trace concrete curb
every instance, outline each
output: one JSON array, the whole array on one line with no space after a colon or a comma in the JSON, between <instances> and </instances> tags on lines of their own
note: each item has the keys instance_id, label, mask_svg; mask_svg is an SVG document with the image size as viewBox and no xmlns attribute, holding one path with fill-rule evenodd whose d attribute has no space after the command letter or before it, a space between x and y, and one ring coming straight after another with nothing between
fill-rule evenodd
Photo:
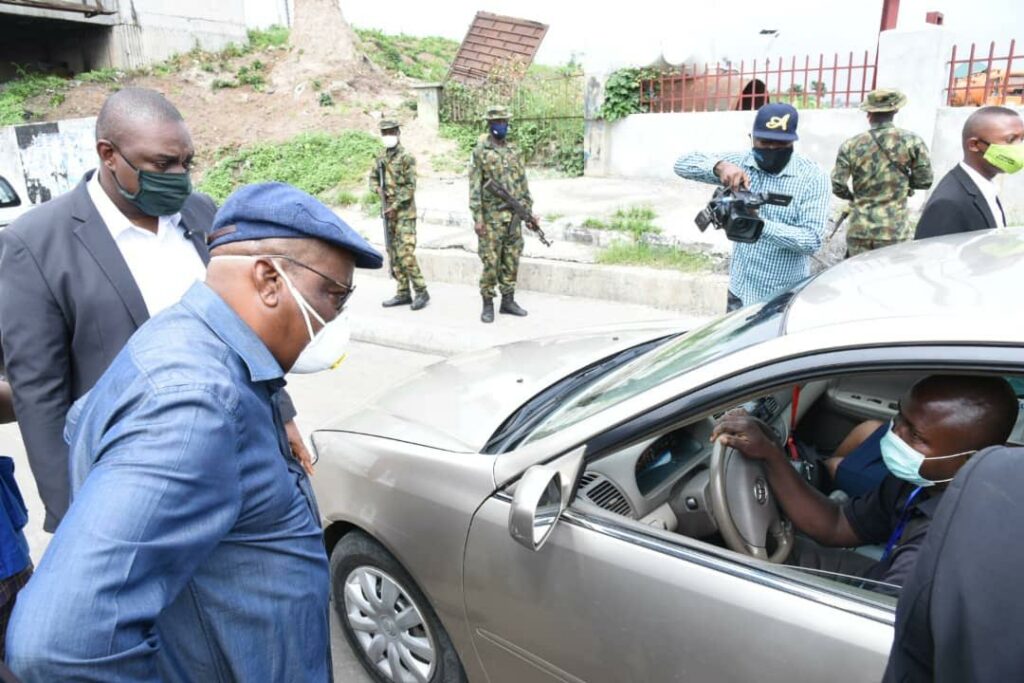
<instances>
[{"instance_id":1,"label":"concrete curb","mask_svg":"<svg viewBox=\"0 0 1024 683\"><path fill-rule=\"evenodd\" d=\"M524 257L520 264L518 285L522 290L642 305L694 315L718 315L724 310L729 277L713 273L687 274L671 270L635 267L586 264ZM425 280L458 284L477 285L482 267L476 254L459 249L418 249L416 253ZM377 276L386 277L386 271L374 271Z\"/></svg>"}]
</instances>

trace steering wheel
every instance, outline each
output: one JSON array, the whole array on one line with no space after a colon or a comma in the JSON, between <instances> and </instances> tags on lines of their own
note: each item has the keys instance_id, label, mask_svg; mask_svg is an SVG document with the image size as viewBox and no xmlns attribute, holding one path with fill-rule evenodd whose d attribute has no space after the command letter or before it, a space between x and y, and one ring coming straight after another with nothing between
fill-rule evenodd
<instances>
[{"instance_id":1,"label":"steering wheel","mask_svg":"<svg viewBox=\"0 0 1024 683\"><path fill-rule=\"evenodd\" d=\"M783 563L788 557L794 545L794 533L792 525L785 519L769 485L762 463L745 458L734 449L715 441L710 462L709 488L711 507L720 533L731 550L774 563ZM768 534L775 540L775 549L770 556L767 550Z\"/></svg>"}]
</instances>

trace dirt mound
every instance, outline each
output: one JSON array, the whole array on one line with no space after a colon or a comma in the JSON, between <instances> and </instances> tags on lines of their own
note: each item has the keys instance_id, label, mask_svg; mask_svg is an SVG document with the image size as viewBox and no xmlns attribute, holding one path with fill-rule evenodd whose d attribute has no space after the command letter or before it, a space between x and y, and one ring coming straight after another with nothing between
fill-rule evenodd
<instances>
[{"instance_id":1,"label":"dirt mound","mask_svg":"<svg viewBox=\"0 0 1024 683\"><path fill-rule=\"evenodd\" d=\"M29 106L44 121L96 115L106 97L115 89L129 85L154 89L166 95L181 111L191 130L201 173L216 162L222 150L263 142L282 142L304 132L338 133L347 130L361 130L376 134L380 117L397 117L403 124L405 145L418 156L420 175L434 175L431 158L450 156L455 143L439 138L436 132L416 121L411 105L416 95L404 80L397 79L373 65L358 51L358 41L333 0L298 0L290 47L217 54L195 52L180 56L148 73L128 74L113 83L83 83L67 91L63 102L54 108L44 96ZM255 85L243 82L241 74L261 74L264 82ZM328 30L314 31L312 26L326 26Z\"/></svg>"}]
</instances>

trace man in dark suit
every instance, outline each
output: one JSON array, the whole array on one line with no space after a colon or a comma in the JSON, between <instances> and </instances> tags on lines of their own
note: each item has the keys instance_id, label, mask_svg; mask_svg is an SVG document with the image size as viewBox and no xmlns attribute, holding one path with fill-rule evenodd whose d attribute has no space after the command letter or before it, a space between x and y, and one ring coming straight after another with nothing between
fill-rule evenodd
<instances>
[{"instance_id":1,"label":"man in dark suit","mask_svg":"<svg viewBox=\"0 0 1024 683\"><path fill-rule=\"evenodd\" d=\"M998 173L1011 172L1020 167L1014 164L1007 164L1003 152L1024 141L1024 122L1015 110L1003 107L989 106L978 109L966 120L962 133L963 160L940 180L925 206L915 232L916 239L1006 226L1006 218L993 179Z\"/></svg>"},{"instance_id":2,"label":"man in dark suit","mask_svg":"<svg viewBox=\"0 0 1024 683\"><path fill-rule=\"evenodd\" d=\"M217 209L210 197L192 192L190 172L194 151L189 132L178 109L156 91L128 88L109 96L97 118L98 169L88 173L75 189L23 215L0 234L0 328L8 378L13 389L16 413L30 463L46 512L44 530L53 531L69 506L68 448L64 441L64 421L72 403L90 390L136 329L162 309L174 304L195 281L203 279L209 255L205 240ZM295 411L289 403L282 408L295 454L308 467L308 457L292 420Z\"/></svg>"}]
</instances>

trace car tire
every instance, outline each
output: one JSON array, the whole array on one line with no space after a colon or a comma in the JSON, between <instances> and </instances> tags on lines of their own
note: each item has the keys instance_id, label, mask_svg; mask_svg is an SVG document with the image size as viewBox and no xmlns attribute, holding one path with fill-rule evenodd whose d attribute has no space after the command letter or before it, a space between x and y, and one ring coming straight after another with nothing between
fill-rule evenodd
<instances>
[{"instance_id":1,"label":"car tire","mask_svg":"<svg viewBox=\"0 0 1024 683\"><path fill-rule=\"evenodd\" d=\"M428 601L405 569L383 546L363 532L351 531L338 542L330 557L333 603L347 641L368 674L379 683L397 683L402 679L389 674L395 664L406 669L414 666L428 683L466 683L466 678L457 653L448 635ZM419 623L408 629L399 622L404 614ZM429 670L424 656L424 642L431 652ZM406 646L413 641L419 645L413 648ZM387 604L397 595L393 607Z\"/></svg>"}]
</instances>

